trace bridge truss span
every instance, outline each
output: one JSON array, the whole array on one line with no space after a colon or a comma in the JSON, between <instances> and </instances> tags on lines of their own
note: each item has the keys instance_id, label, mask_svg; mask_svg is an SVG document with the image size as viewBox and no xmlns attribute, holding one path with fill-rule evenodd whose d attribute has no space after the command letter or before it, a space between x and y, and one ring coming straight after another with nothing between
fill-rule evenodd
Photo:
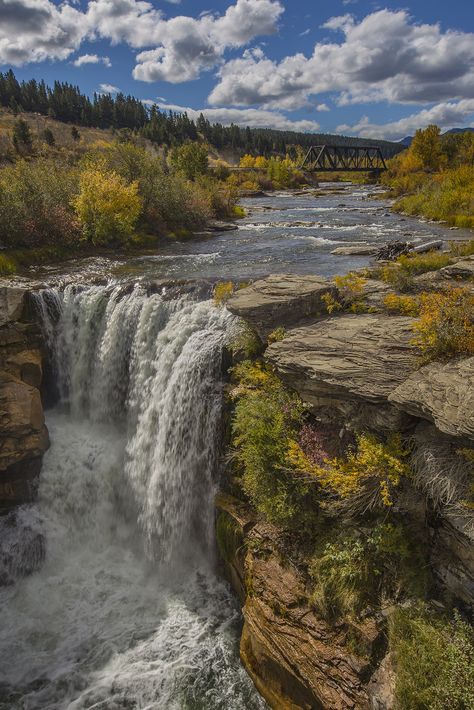
<instances>
[{"instance_id":1,"label":"bridge truss span","mask_svg":"<svg viewBox=\"0 0 474 710\"><path fill-rule=\"evenodd\" d=\"M309 172L381 172L387 170L386 164L380 146L322 145L320 146L311 146L307 153L300 168Z\"/></svg>"}]
</instances>

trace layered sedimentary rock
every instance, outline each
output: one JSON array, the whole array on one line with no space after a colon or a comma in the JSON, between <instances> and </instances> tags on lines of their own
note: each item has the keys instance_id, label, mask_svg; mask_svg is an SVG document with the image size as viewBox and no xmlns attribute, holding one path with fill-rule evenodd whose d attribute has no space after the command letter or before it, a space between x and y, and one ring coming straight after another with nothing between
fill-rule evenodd
<instances>
[{"instance_id":1,"label":"layered sedimentary rock","mask_svg":"<svg viewBox=\"0 0 474 710\"><path fill-rule=\"evenodd\" d=\"M40 332L33 316L29 311L27 291L17 288L2 287L0 291L0 451L0 509L30 500L35 494L36 482L41 466L42 457L49 444L44 418L40 389L42 378L42 360Z\"/></svg>"},{"instance_id":2,"label":"layered sedimentary rock","mask_svg":"<svg viewBox=\"0 0 474 710\"><path fill-rule=\"evenodd\" d=\"M240 651L243 662L259 691L271 706L280 710L369 708L371 703L368 682L384 649L383 633L374 619L331 625L317 616L309 602L304 578L298 568L282 555L279 540L279 531L270 525L258 522L241 502L229 496L218 496L216 503L219 513L229 517L226 567L230 578L243 601L244 628L242 633ZM358 655L350 652L347 643L349 636L356 639L363 652ZM242 580L242 585L234 584L237 579ZM242 544L234 544L238 536Z\"/></svg>"},{"instance_id":3,"label":"layered sedimentary rock","mask_svg":"<svg viewBox=\"0 0 474 710\"><path fill-rule=\"evenodd\" d=\"M389 402L389 396L416 367L417 355L410 343L413 336L410 327L412 319L405 317L391 317L381 314L340 315L315 322L303 327L289 330L284 340L273 344L266 350L266 359L273 364L285 382L299 393L301 397L323 416L329 414L333 409L355 423L377 429L401 429L407 425L407 418Z\"/></svg>"},{"instance_id":4,"label":"layered sedimentary rock","mask_svg":"<svg viewBox=\"0 0 474 710\"><path fill-rule=\"evenodd\" d=\"M410 374L389 396L389 400L405 411L415 416L432 421L441 432L457 437L464 437L474 440L474 357L445 362L433 362Z\"/></svg>"},{"instance_id":5,"label":"layered sedimentary rock","mask_svg":"<svg viewBox=\"0 0 474 710\"><path fill-rule=\"evenodd\" d=\"M243 318L254 327L263 340L277 327L295 323L307 317L322 315L327 313L326 307L322 297L326 294L336 295L336 289L329 279L322 277L294 275L281 275L276 274L255 282L248 287L239 291L228 301L227 306L231 312Z\"/></svg>"},{"instance_id":6,"label":"layered sedimentary rock","mask_svg":"<svg viewBox=\"0 0 474 710\"><path fill-rule=\"evenodd\" d=\"M378 282L365 282L364 291L369 313L329 315L323 306L312 311L295 307L308 294L299 277L280 275L273 303L274 280L269 278L237 293L230 308L256 328L263 339L278 326L286 327L283 339L268 346L264 356L286 384L300 395L320 423L328 421L353 431L400 431L412 446L411 475L404 480L394 509L422 538L433 580L432 592L445 600L455 600L462 608L474 610L474 519L463 495L468 496L467 467L461 462L464 449L474 451L474 357L423 365L413 342L412 318L383 314L383 300L389 288ZM365 617L358 629L348 629L347 621L331 627L312 610L301 571L284 555L275 529L259 520L243 503L222 496L216 503L221 515L229 516L237 533L225 559L227 573L243 602L244 626L241 643L241 658L260 692L272 708L306 708L391 710L393 706L394 672L377 616ZM474 260L467 259L430 278L431 287L463 285L457 279L466 277ZM365 651L362 656L351 655L348 634L355 633ZM344 293L328 292L341 302ZM318 280L315 276L307 288Z\"/></svg>"}]
</instances>

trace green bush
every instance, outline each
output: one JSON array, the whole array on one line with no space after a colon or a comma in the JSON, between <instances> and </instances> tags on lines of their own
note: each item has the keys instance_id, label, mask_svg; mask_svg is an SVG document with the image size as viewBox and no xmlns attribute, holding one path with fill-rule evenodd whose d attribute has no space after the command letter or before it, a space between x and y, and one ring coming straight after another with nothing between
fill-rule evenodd
<instances>
[{"instance_id":1,"label":"green bush","mask_svg":"<svg viewBox=\"0 0 474 710\"><path fill-rule=\"evenodd\" d=\"M59 160L40 158L33 161L20 160L13 165L4 167L0 172L0 241L9 247L23 246L28 247L59 243L66 244L78 239L79 227L70 203L78 191L78 171Z\"/></svg>"},{"instance_id":2,"label":"green bush","mask_svg":"<svg viewBox=\"0 0 474 710\"><path fill-rule=\"evenodd\" d=\"M436 615L425 606L420 605L412 609L398 609L391 617L389 625L389 637L390 649L393 655L396 674L395 696L398 710L469 710L474 707L474 629L457 615L450 621Z\"/></svg>"},{"instance_id":3,"label":"green bush","mask_svg":"<svg viewBox=\"0 0 474 710\"><path fill-rule=\"evenodd\" d=\"M187 142L172 151L170 157L171 163L177 170L182 172L188 180L195 180L198 176L205 175L208 171L208 145L197 142Z\"/></svg>"},{"instance_id":4,"label":"green bush","mask_svg":"<svg viewBox=\"0 0 474 710\"><path fill-rule=\"evenodd\" d=\"M281 382L268 367L261 364L245 361L233 369L234 388L232 394L236 404L232 424L232 443L243 490L254 507L268 520L274 523L303 532L307 531L316 521L318 508L315 486L288 465L288 447L290 439L295 437L302 422L304 407L300 399L286 390Z\"/></svg>"},{"instance_id":5,"label":"green bush","mask_svg":"<svg viewBox=\"0 0 474 710\"><path fill-rule=\"evenodd\" d=\"M219 551L222 557L226 562L230 563L234 560L237 550L242 546L243 542L242 535L237 525L231 517L226 513L221 510L218 514L216 522L216 539Z\"/></svg>"},{"instance_id":6,"label":"green bush","mask_svg":"<svg viewBox=\"0 0 474 710\"><path fill-rule=\"evenodd\" d=\"M345 616L358 616L368 606L379 608L388 600L397 601L403 598L418 597L424 594L429 583L426 563L419 549L414 543L411 535L401 524L381 523L371 530L357 530L341 534L335 542L327 543L321 553L315 555L309 565L309 574L314 584L311 596L311 603L322 617L330 621Z\"/></svg>"}]
</instances>

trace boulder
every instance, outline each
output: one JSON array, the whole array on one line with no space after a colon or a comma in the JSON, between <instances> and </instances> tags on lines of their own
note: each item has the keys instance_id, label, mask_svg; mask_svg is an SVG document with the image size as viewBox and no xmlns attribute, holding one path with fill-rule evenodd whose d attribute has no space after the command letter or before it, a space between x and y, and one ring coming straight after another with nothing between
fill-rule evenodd
<instances>
[{"instance_id":1,"label":"boulder","mask_svg":"<svg viewBox=\"0 0 474 710\"><path fill-rule=\"evenodd\" d=\"M382 314L363 314L359 315L344 315L320 321L289 331L283 340L272 344L266 351L266 359L274 365L285 382L299 393L303 400L312 405L314 410L323 412L328 408L335 408L346 417L356 416L369 428L396 429L404 428L408 423L406 417L400 417L394 406L389 403L389 396L408 376L417 366L417 352L410 343L413 337L411 327L412 319L405 317L392 317Z\"/></svg>"},{"instance_id":2,"label":"boulder","mask_svg":"<svg viewBox=\"0 0 474 710\"><path fill-rule=\"evenodd\" d=\"M338 247L330 252L334 255L343 255L345 256L350 255L369 256L377 254L379 248L375 245L354 245L352 246Z\"/></svg>"},{"instance_id":3,"label":"boulder","mask_svg":"<svg viewBox=\"0 0 474 710\"><path fill-rule=\"evenodd\" d=\"M448 435L474 440L474 357L444 363L440 362L433 362L412 373L389 394L389 401L404 411L415 416L423 418L433 422L438 429Z\"/></svg>"},{"instance_id":4,"label":"boulder","mask_svg":"<svg viewBox=\"0 0 474 710\"><path fill-rule=\"evenodd\" d=\"M474 277L474 256L466 257L459 261L444 267L439 270L439 273L443 278L466 279Z\"/></svg>"},{"instance_id":5,"label":"boulder","mask_svg":"<svg viewBox=\"0 0 474 710\"><path fill-rule=\"evenodd\" d=\"M5 286L0 288L0 327L12 322L20 320L23 313L25 301L26 290L22 288Z\"/></svg>"},{"instance_id":6,"label":"boulder","mask_svg":"<svg viewBox=\"0 0 474 710\"><path fill-rule=\"evenodd\" d=\"M264 340L276 327L292 325L309 316L327 315L327 308L321 296L330 293L335 296L337 292L335 287L328 279L317 276L282 274L274 274L264 279L258 280L246 288L238 291L227 302L227 308L234 314L243 318L255 328L260 336Z\"/></svg>"}]
</instances>

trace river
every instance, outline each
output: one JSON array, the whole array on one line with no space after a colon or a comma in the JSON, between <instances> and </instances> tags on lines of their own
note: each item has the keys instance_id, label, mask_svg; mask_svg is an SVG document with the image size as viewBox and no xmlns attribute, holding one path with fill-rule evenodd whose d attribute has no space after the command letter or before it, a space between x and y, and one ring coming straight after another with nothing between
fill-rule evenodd
<instances>
[{"instance_id":1,"label":"river","mask_svg":"<svg viewBox=\"0 0 474 710\"><path fill-rule=\"evenodd\" d=\"M38 502L18 510L16 528L9 517L0 521L0 545L19 562L10 571L10 585L0 587L2 622L0 630L0 709L5 710L121 710L125 708L184 710L257 710L265 706L239 663L240 612L235 598L216 572L213 499L219 480L222 395L221 352L239 325L225 309L213 306L207 285L197 289L149 288L151 282L232 278L241 280L275 272L331 274L367 264L367 257L335 257L329 253L337 245L385 241L406 235L413 242L464 234L389 213L386 204L377 199L375 187L336 186L339 192L323 196L279 194L248 201L249 213L237 230L189 241L170 243L157 253L124 258L91 258L30 271L32 276L49 282L36 296L56 380L57 403L46 413L52 444L44 459ZM40 539L45 558L32 575L22 576L22 538Z\"/></svg>"}]
</instances>

